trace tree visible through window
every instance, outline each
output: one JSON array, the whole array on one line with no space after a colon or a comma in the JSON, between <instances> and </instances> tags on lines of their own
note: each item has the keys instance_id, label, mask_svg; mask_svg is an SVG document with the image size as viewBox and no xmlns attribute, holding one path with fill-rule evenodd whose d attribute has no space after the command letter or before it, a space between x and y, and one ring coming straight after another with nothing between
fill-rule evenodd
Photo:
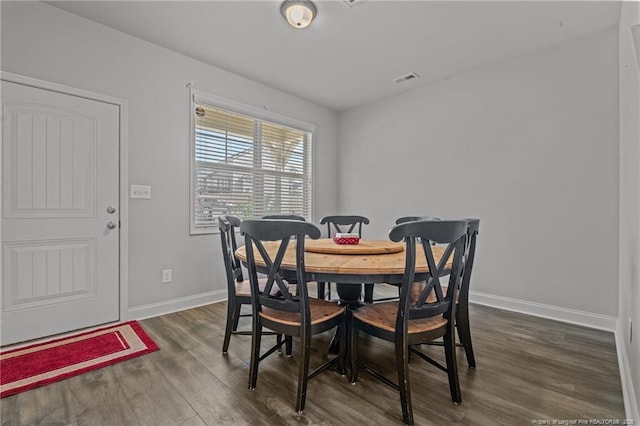
<instances>
[{"instance_id":1,"label":"tree visible through window","mask_svg":"<svg viewBox=\"0 0 640 426\"><path fill-rule=\"evenodd\" d=\"M243 219L260 217L269 214L294 214L310 218L311 210L311 131L302 130L199 102L193 102L195 120L194 127L194 163L192 234L217 231L217 216L224 214L236 215Z\"/></svg>"}]
</instances>

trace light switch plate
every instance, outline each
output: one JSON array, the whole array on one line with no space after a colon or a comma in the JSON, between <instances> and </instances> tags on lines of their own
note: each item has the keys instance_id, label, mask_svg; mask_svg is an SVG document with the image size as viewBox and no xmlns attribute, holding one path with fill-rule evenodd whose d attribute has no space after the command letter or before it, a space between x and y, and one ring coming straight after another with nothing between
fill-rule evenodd
<instances>
[{"instance_id":1,"label":"light switch plate","mask_svg":"<svg viewBox=\"0 0 640 426\"><path fill-rule=\"evenodd\" d=\"M149 199L151 199L151 186L141 185L131 185L130 188L130 198Z\"/></svg>"}]
</instances>

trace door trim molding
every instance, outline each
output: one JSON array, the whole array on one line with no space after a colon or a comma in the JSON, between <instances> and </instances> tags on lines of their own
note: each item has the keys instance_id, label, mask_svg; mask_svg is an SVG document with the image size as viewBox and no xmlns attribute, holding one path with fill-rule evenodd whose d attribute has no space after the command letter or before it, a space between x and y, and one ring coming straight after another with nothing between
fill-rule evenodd
<instances>
[{"instance_id":1,"label":"door trim molding","mask_svg":"<svg viewBox=\"0 0 640 426\"><path fill-rule=\"evenodd\" d=\"M110 104L117 106L119 110L119 192L120 214L119 271L119 322L128 320L129 311L128 270L128 104L126 100L86 90L8 72L0 71L0 80L79 97ZM0 267L0 278L2 272Z\"/></svg>"}]
</instances>

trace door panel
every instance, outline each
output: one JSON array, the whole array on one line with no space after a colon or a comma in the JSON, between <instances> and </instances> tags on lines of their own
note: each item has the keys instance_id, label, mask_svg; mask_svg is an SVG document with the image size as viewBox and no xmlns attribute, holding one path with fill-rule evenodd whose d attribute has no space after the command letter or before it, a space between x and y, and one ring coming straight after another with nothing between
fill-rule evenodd
<instances>
[{"instance_id":1,"label":"door panel","mask_svg":"<svg viewBox=\"0 0 640 426\"><path fill-rule=\"evenodd\" d=\"M93 272L96 261L96 240L91 238L86 240L60 240L34 241L26 243L5 243L4 250L5 280L5 312L44 306L45 305L93 298L97 296L96 292L95 277Z\"/></svg>"},{"instance_id":2,"label":"door panel","mask_svg":"<svg viewBox=\"0 0 640 426\"><path fill-rule=\"evenodd\" d=\"M2 312L1 341L3 345L115 321L119 316L119 230L106 228L107 222L119 223L118 195L119 163L119 106L71 95L2 81L3 130L2 141L3 188L2 259ZM108 206L116 207L116 212L111 214L106 211Z\"/></svg>"},{"instance_id":3,"label":"door panel","mask_svg":"<svg viewBox=\"0 0 640 426\"><path fill-rule=\"evenodd\" d=\"M4 113L6 120L5 160L11 165L8 183L10 190L5 192L5 218L41 218L62 216L87 217L95 217L95 203L94 197L96 165L96 120L90 117L85 117L66 111L56 111L36 105L29 106L4 103Z\"/></svg>"}]
</instances>

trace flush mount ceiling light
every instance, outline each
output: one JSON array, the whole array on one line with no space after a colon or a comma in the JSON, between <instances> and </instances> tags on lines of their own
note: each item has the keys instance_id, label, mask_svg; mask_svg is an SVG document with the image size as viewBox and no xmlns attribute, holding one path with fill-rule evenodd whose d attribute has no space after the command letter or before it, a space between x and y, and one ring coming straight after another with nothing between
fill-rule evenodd
<instances>
[{"instance_id":1,"label":"flush mount ceiling light","mask_svg":"<svg viewBox=\"0 0 640 426\"><path fill-rule=\"evenodd\" d=\"M317 11L315 6L310 0L285 0L281 6L281 13L292 27L301 29L307 27L312 21L316 15Z\"/></svg>"}]
</instances>

